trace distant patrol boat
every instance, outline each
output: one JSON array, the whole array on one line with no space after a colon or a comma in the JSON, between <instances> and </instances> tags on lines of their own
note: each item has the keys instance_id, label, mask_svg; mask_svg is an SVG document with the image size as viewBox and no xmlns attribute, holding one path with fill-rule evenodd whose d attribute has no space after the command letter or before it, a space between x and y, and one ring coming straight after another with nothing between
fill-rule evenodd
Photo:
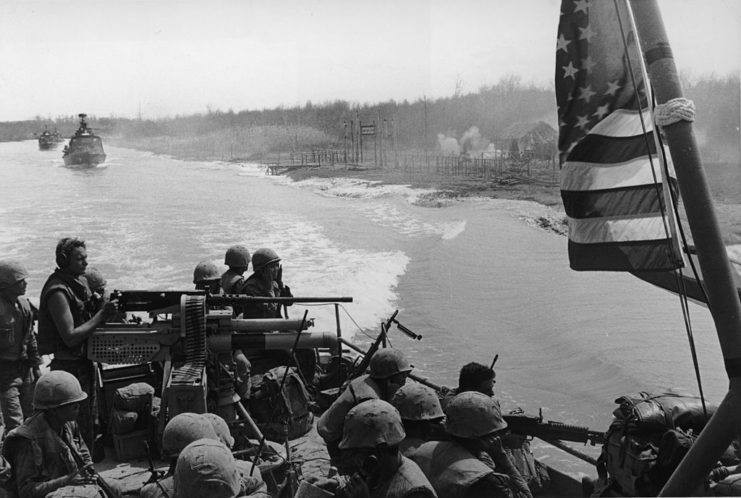
<instances>
[{"instance_id":1,"label":"distant patrol boat","mask_svg":"<svg viewBox=\"0 0 741 498\"><path fill-rule=\"evenodd\" d=\"M82 113L78 115L80 118L80 125L78 129L70 139L69 144L64 148L63 155L64 162L66 166L95 166L105 161L106 157L102 144L101 138L93 133L92 129L88 127L85 120L86 114Z\"/></svg>"},{"instance_id":2,"label":"distant patrol boat","mask_svg":"<svg viewBox=\"0 0 741 498\"><path fill-rule=\"evenodd\" d=\"M47 150L52 149L57 146L58 142L54 140L54 135L46 129L38 136L38 145L40 150Z\"/></svg>"}]
</instances>

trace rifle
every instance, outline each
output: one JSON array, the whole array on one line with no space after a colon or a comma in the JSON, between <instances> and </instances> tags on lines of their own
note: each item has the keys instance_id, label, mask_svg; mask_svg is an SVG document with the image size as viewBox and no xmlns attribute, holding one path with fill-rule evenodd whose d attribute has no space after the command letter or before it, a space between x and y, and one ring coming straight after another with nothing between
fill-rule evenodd
<instances>
[{"instance_id":1,"label":"rifle","mask_svg":"<svg viewBox=\"0 0 741 498\"><path fill-rule=\"evenodd\" d=\"M597 444L603 444L606 442L605 433L592 430L586 427L566 424L559 422L550 421L544 422L542 412L537 416L531 416L519 413L503 415L504 420L508 423L508 427L510 431L521 435L534 436L549 442L556 440L578 442L586 444L589 443L593 446Z\"/></svg>"},{"instance_id":2,"label":"rifle","mask_svg":"<svg viewBox=\"0 0 741 498\"><path fill-rule=\"evenodd\" d=\"M95 484L102 489L106 497L107 498L118 498L121 494L107 482L94 468L92 464L86 464L77 450L73 445L69 443L63 438L61 438L62 440L69 449L75 461L80 469L80 473L84 473L95 481Z\"/></svg>"},{"instance_id":3,"label":"rifle","mask_svg":"<svg viewBox=\"0 0 741 498\"><path fill-rule=\"evenodd\" d=\"M369 349L364 355L360 363L355 370L355 371L351 378L355 378L363 374L367 369L373 356L377 351L381 344L386 342L387 330L394 321L399 311L400 310L396 310L385 324L381 323L381 332Z\"/></svg>"}]
</instances>

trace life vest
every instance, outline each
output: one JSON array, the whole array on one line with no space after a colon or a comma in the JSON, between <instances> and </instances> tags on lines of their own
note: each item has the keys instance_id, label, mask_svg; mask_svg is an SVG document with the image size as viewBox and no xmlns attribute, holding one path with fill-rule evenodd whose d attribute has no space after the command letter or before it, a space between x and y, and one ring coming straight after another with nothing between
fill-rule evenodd
<instances>
[{"instance_id":1,"label":"life vest","mask_svg":"<svg viewBox=\"0 0 741 498\"><path fill-rule=\"evenodd\" d=\"M54 354L59 359L85 358L85 342L75 347L70 348L63 341L49 310L48 301L50 295L54 292L62 292L67 300L73 320L73 326L76 327L86 322L91 316L88 309L87 302L90 298L91 294L86 281L70 277L57 270L47 279L40 296L38 335L37 341L40 354Z\"/></svg>"},{"instance_id":2,"label":"life vest","mask_svg":"<svg viewBox=\"0 0 741 498\"><path fill-rule=\"evenodd\" d=\"M458 443L447 441L433 441L422 444L412 455L412 460L416 463L431 483L438 496L448 498L463 498L468 488L495 471L475 457L471 453Z\"/></svg>"},{"instance_id":3,"label":"life vest","mask_svg":"<svg viewBox=\"0 0 741 498\"><path fill-rule=\"evenodd\" d=\"M36 470L36 476L39 481L46 481L57 478L78 470L78 466L68 446L61 438L49 425L43 412L36 412L20 426L8 433L3 445L2 452L4 457L14 466L13 456L16 452L14 446L24 440L29 441L33 457L33 463ZM79 453L87 453L75 422L67 422L63 428L63 435L69 441L84 450ZM17 480L17 475L13 475L13 480Z\"/></svg>"},{"instance_id":4,"label":"life vest","mask_svg":"<svg viewBox=\"0 0 741 498\"><path fill-rule=\"evenodd\" d=\"M254 273L239 286L238 293L258 297L280 297L280 291L276 282L272 282L266 286L264 282ZM282 318L280 303L249 303L242 306L244 318Z\"/></svg>"}]
</instances>

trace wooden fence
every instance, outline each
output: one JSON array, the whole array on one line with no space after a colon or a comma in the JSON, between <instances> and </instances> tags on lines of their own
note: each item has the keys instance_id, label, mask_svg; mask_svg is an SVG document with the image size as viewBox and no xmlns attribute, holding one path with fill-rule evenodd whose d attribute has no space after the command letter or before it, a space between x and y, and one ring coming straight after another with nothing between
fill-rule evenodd
<instances>
[{"instance_id":1,"label":"wooden fence","mask_svg":"<svg viewBox=\"0 0 741 498\"><path fill-rule=\"evenodd\" d=\"M427 180L446 177L477 178L484 180L495 180L510 176L530 178L539 182L556 184L558 180L558 170L555 158L549 160L521 157L517 158L505 157L490 158L461 156L449 156L426 154L418 152L401 152L390 154L384 166L379 166L373 161L366 161L359 164L353 162L347 150L327 149L308 152L296 152L288 154L287 157L265 162L270 174L281 174L290 169L309 167L321 167L394 170L406 175L410 181Z\"/></svg>"}]
</instances>

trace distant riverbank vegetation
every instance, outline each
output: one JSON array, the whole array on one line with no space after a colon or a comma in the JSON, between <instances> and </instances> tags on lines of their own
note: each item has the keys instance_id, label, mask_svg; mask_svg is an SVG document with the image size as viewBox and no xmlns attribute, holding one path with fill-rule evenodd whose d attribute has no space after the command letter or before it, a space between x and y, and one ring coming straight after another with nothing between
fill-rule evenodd
<instances>
[{"instance_id":1,"label":"distant riverbank vegetation","mask_svg":"<svg viewBox=\"0 0 741 498\"><path fill-rule=\"evenodd\" d=\"M364 126L363 147L377 147L376 141L397 151L428 151L432 154L472 154L488 150L497 153L510 147L513 130L524 123L548 123L555 131L557 118L553 89L524 84L514 75L470 94L457 91L450 97L397 102L391 101L373 104L357 104L343 101L259 110L212 110L199 114L152 119L88 116L88 123L107 143L192 159L242 161L274 160L280 154L322 150L348 151L359 143L360 125ZM709 161L738 161L740 113L738 75L724 78L709 77L683 82L685 96L693 100L697 106L696 132L701 148ZM73 134L78 122L77 115L0 123L0 141L32 139L45 128L51 130L58 129L66 138Z\"/></svg>"}]
</instances>

